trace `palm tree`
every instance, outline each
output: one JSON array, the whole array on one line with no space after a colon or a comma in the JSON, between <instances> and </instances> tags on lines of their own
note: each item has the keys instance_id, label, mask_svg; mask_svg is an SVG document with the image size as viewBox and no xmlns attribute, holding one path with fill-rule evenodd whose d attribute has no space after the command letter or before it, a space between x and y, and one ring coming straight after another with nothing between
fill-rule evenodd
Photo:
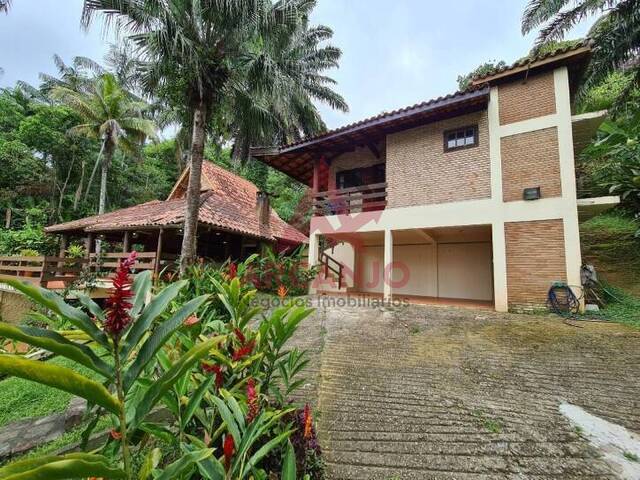
<instances>
[{"instance_id":1,"label":"palm tree","mask_svg":"<svg viewBox=\"0 0 640 480\"><path fill-rule=\"evenodd\" d=\"M623 68L627 69L633 74L636 86L640 79L640 70L638 60L638 52L640 48L640 2L636 0L577 0L569 7L569 0L530 0L523 15L521 31L525 34L543 25L536 42L539 47L548 42L562 39L569 30L589 16L600 15L586 36L593 42L593 54L587 69L583 86L583 91L600 83L613 71Z\"/></svg>"},{"instance_id":2,"label":"palm tree","mask_svg":"<svg viewBox=\"0 0 640 480\"><path fill-rule=\"evenodd\" d=\"M229 98L229 111L233 117L231 123L234 133L234 157L246 160L250 146L284 144L299 140L303 137L314 135L326 130L326 126L313 102L314 99L341 111L349 111L344 99L331 88L337 82L323 74L324 70L337 67L342 52L336 47L321 44L333 36L332 30L325 25L310 27L308 17L315 3L301 1L298 9L302 19L293 31L283 28L264 39L263 50L273 63L266 88L261 83L261 57L257 56L247 66L248 73L243 88L236 88ZM268 116L258 123L252 110L263 108Z\"/></svg>"},{"instance_id":3,"label":"palm tree","mask_svg":"<svg viewBox=\"0 0 640 480\"><path fill-rule=\"evenodd\" d=\"M92 81L85 92L79 92L64 86L54 87L51 93L52 97L66 105L82 118L83 123L73 127L71 133L82 135L101 142L101 148L86 190L87 194L98 166L101 165L101 181L98 214L105 213L108 173L115 151L119 149L127 154L136 155L146 138L156 138L156 127L153 121L142 117L147 104L135 99L119 85L112 74L103 74Z\"/></svg>"},{"instance_id":4,"label":"palm tree","mask_svg":"<svg viewBox=\"0 0 640 480\"><path fill-rule=\"evenodd\" d=\"M3 11L7 14L8 14L8 11L11 6L12 1L10 0L0 0L0 12L4 12Z\"/></svg>"},{"instance_id":5,"label":"palm tree","mask_svg":"<svg viewBox=\"0 0 640 480\"><path fill-rule=\"evenodd\" d=\"M297 124L283 120L292 116L283 114L295 105L311 119L312 105L301 100L305 86L292 83L306 78L301 73L297 76L286 75L267 46L272 39L294 34L307 21L306 16L315 3L309 0L272 1L268 0L118 0L84 0L83 24L88 27L95 12L103 13L108 25L113 24L133 33L130 37L140 50L144 62L142 74L145 90L161 95L175 106L185 105L180 117L191 126L191 157L181 258L182 273L196 256L196 235L203 155L207 134L213 132L219 138L230 130L241 138L242 151L246 153L246 145L255 139L269 136L274 131L273 124L287 125L295 130ZM242 107L235 111L230 105ZM298 96L297 103L291 99Z\"/></svg>"}]
</instances>

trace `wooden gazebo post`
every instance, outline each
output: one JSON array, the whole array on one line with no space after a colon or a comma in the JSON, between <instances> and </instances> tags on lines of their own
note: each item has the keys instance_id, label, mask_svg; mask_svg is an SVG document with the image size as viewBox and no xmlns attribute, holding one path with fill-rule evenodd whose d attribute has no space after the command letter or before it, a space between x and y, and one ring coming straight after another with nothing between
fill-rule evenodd
<instances>
[{"instance_id":1,"label":"wooden gazebo post","mask_svg":"<svg viewBox=\"0 0 640 480\"><path fill-rule=\"evenodd\" d=\"M158 276L160 267L162 250L163 230L164 229L160 228L158 234L157 246L156 251L156 257L154 263L154 277L157 278Z\"/></svg>"},{"instance_id":2,"label":"wooden gazebo post","mask_svg":"<svg viewBox=\"0 0 640 480\"><path fill-rule=\"evenodd\" d=\"M123 253L128 253L130 248L130 232L127 230L125 230L123 236Z\"/></svg>"}]
</instances>

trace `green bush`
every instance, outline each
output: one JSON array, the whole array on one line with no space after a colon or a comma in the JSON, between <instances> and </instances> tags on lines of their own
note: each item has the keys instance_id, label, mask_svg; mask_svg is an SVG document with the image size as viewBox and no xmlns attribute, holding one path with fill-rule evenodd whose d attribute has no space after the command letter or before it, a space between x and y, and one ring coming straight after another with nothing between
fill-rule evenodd
<instances>
[{"instance_id":1,"label":"green bush","mask_svg":"<svg viewBox=\"0 0 640 480\"><path fill-rule=\"evenodd\" d=\"M12 230L0 229L0 255L20 255L23 250L29 250L40 255L55 255L57 248L57 240L52 236L45 235L42 227L27 225L23 228L18 230Z\"/></svg>"}]
</instances>

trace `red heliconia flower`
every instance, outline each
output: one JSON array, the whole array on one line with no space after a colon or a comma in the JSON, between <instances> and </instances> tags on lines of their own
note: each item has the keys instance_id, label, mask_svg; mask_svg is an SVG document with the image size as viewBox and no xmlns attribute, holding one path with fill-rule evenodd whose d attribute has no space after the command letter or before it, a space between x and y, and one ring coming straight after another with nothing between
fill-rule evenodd
<instances>
[{"instance_id":1,"label":"red heliconia flower","mask_svg":"<svg viewBox=\"0 0 640 480\"><path fill-rule=\"evenodd\" d=\"M114 429L113 428L110 432L110 433L111 438L118 441L122 439L122 434L116 430Z\"/></svg>"},{"instance_id":2,"label":"red heliconia flower","mask_svg":"<svg viewBox=\"0 0 640 480\"><path fill-rule=\"evenodd\" d=\"M232 361L238 361L250 354L251 354L254 348L255 344L255 340L251 341L243 345L238 349L233 352L232 357Z\"/></svg>"},{"instance_id":3,"label":"red heliconia flower","mask_svg":"<svg viewBox=\"0 0 640 480\"><path fill-rule=\"evenodd\" d=\"M228 276L229 276L229 280L232 280L237 277L237 265L234 263L230 263L229 267L229 271Z\"/></svg>"},{"instance_id":4,"label":"red heliconia flower","mask_svg":"<svg viewBox=\"0 0 640 480\"><path fill-rule=\"evenodd\" d=\"M306 404L304 408L304 432L303 436L307 441L312 435L312 424L313 420L312 415L309 404Z\"/></svg>"},{"instance_id":5,"label":"red heliconia flower","mask_svg":"<svg viewBox=\"0 0 640 480\"><path fill-rule=\"evenodd\" d=\"M233 457L235 446L233 436L228 434L229 435L225 435L223 446L225 469L227 471L230 469L232 457Z\"/></svg>"},{"instance_id":6,"label":"red heliconia flower","mask_svg":"<svg viewBox=\"0 0 640 480\"><path fill-rule=\"evenodd\" d=\"M259 414L259 408L258 395L255 386L255 382L252 378L247 381L247 394L248 412L246 420L248 424L252 422Z\"/></svg>"},{"instance_id":7,"label":"red heliconia flower","mask_svg":"<svg viewBox=\"0 0 640 480\"><path fill-rule=\"evenodd\" d=\"M222 387L224 383L224 377L223 373L224 373L223 367L219 365L202 362L202 368L205 373L214 374L215 376L215 384L218 389Z\"/></svg>"},{"instance_id":8,"label":"red heliconia flower","mask_svg":"<svg viewBox=\"0 0 640 480\"><path fill-rule=\"evenodd\" d=\"M234 328L234 333L238 339L241 344L245 344L246 342L246 338L245 336L239 328Z\"/></svg>"},{"instance_id":9,"label":"red heliconia flower","mask_svg":"<svg viewBox=\"0 0 640 480\"><path fill-rule=\"evenodd\" d=\"M132 266L136 263L137 252L133 251L126 260L122 261L119 266L113 279L113 287L110 292L110 296L106 301L106 319L104 323L104 329L108 334L117 339L130 322L131 318L129 312L132 306L129 300L133 295L131 288L132 282L130 275Z\"/></svg>"}]
</instances>

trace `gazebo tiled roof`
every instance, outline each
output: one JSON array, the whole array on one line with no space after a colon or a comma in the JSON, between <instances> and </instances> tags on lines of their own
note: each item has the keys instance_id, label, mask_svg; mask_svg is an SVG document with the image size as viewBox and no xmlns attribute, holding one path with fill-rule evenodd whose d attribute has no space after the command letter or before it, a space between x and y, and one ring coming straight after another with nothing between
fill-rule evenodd
<instances>
[{"instance_id":1,"label":"gazebo tiled roof","mask_svg":"<svg viewBox=\"0 0 640 480\"><path fill-rule=\"evenodd\" d=\"M257 187L252 183L210 162L204 162L202 170L202 190L200 198L199 223L211 226L218 229L269 240L282 240L293 243L304 243L308 240L305 235L281 219L275 211L271 209L269 225L262 225L258 217L256 206ZM186 207L186 200L183 189L178 188L187 181L187 172L184 172L169 198L164 201L157 200L99 215L50 226L45 229L46 233L84 232L106 232L139 229L176 228L182 226Z\"/></svg>"}]
</instances>

